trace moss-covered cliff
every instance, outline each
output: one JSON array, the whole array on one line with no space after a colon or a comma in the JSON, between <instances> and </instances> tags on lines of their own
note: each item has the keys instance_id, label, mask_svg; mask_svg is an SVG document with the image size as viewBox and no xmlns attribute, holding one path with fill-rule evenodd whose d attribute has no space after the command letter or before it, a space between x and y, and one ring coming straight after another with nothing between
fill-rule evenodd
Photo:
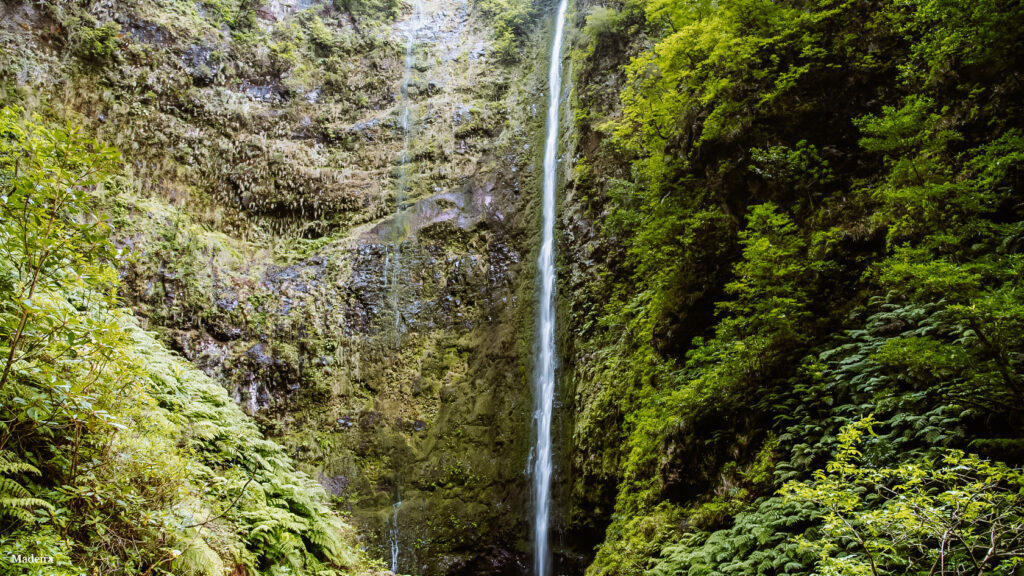
<instances>
[{"instance_id":1,"label":"moss-covered cliff","mask_svg":"<svg viewBox=\"0 0 1024 576\"><path fill-rule=\"evenodd\" d=\"M371 574L377 566L358 547L354 530L331 508L324 488L298 470L280 445L266 439L221 386L139 328L136 319L119 305L116 258L123 253L111 243L108 210L112 196L131 198L118 184L120 155L71 126L51 127L40 117L27 117L18 106L0 108L0 324L3 336L0 387L0 562L5 574L165 573L216 575L294 572Z\"/></svg>"},{"instance_id":2,"label":"moss-covered cliff","mask_svg":"<svg viewBox=\"0 0 1024 576\"><path fill-rule=\"evenodd\" d=\"M541 81L531 60L543 57L543 24L535 8L461 2L391 4L300 2L35 3L4 4L4 98L57 117L69 117L125 153L129 194L118 199L112 213L115 236L131 255L124 265L124 284L136 314L166 341L227 388L239 403L331 493L337 508L351 514L367 550L390 563L392 541L397 538L400 570L418 573L517 572L527 552L525 466L530 442L529 352L531 347L533 195Z\"/></svg>"}]
</instances>

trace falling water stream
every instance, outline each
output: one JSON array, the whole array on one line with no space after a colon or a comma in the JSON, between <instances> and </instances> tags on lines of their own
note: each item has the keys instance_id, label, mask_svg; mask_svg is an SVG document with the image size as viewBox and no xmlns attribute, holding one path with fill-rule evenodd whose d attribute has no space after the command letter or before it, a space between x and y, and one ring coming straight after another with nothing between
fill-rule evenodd
<instances>
[{"instance_id":1,"label":"falling water stream","mask_svg":"<svg viewBox=\"0 0 1024 576\"><path fill-rule=\"evenodd\" d=\"M401 296L399 290L399 276L401 272L401 246L406 232L403 217L403 206L407 199L409 187L409 153L412 125L409 92L415 60L416 37L421 25L421 1L413 1L413 13L407 24L403 82L400 87L400 99L401 103L400 124L403 134L403 143L400 159L399 179L395 196L396 198L393 256L386 254L385 271L390 263L391 273L391 281L390 286L392 303L395 314L394 325L396 349L401 344ZM385 276L385 287L388 282Z\"/></svg>"},{"instance_id":2,"label":"falling water stream","mask_svg":"<svg viewBox=\"0 0 1024 576\"><path fill-rule=\"evenodd\" d=\"M397 574L399 569L399 537L398 514L402 504L400 497L393 506L393 510L388 522L388 535L390 547L390 570Z\"/></svg>"},{"instance_id":3,"label":"falling water stream","mask_svg":"<svg viewBox=\"0 0 1024 576\"><path fill-rule=\"evenodd\" d=\"M560 0L556 17L549 72L549 94L544 162L543 197L543 230L538 265L541 286L537 320L539 341L534 371L534 389L536 440L533 476L534 482L534 576L548 576L550 561L549 538L549 519L552 473L552 415L554 402L556 357L555 342L555 288L554 233L556 197L559 105L561 93L561 48L567 0Z\"/></svg>"},{"instance_id":4,"label":"falling water stream","mask_svg":"<svg viewBox=\"0 0 1024 576\"><path fill-rule=\"evenodd\" d=\"M396 348L401 346L401 295L399 291L399 277L401 270L401 245L405 235L405 226L402 216L403 207L409 187L408 166L411 129L411 107L409 93L415 61L415 53L416 37L421 25L421 0L415 0L413 4L413 12L405 31L406 40L404 77L400 89L400 98L402 106L400 117L400 124L403 134L403 146L401 151L399 180L396 193L396 206L393 254L385 254L385 288L387 288L387 270L390 262L392 275L390 286L392 302L395 314L394 327ZM387 536L390 553L390 570L395 573L399 573L400 544L399 533L399 514L402 504L400 493L400 487L396 487L396 498L387 526Z\"/></svg>"}]
</instances>

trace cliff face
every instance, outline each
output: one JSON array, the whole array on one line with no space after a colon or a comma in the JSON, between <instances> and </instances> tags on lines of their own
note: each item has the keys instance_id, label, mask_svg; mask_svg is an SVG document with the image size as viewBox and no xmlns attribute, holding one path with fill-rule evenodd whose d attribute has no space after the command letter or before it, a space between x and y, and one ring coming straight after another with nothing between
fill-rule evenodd
<instances>
[{"instance_id":1,"label":"cliff face","mask_svg":"<svg viewBox=\"0 0 1024 576\"><path fill-rule=\"evenodd\" d=\"M137 2L69 4L3 3L3 99L60 117L69 116L125 152L129 173L113 216L117 237L131 255L124 267L126 295L138 317L217 381L332 494L337 509L350 512L365 547L391 565L396 550L398 571L425 574L520 573L528 547L526 464L530 445L529 353L532 340L532 238L542 95L543 43L512 39L519 63L492 49L494 17L469 2L365 3L211 1Z\"/></svg>"}]
</instances>

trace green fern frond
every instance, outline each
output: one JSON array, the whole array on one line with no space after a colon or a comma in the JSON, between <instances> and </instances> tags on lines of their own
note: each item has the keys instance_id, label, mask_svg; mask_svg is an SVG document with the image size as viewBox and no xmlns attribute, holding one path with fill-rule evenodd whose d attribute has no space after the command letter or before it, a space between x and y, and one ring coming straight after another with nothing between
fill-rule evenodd
<instances>
[{"instance_id":1,"label":"green fern frond","mask_svg":"<svg viewBox=\"0 0 1024 576\"><path fill-rule=\"evenodd\" d=\"M28 509L41 508L52 512L56 511L53 505L41 499L29 497L22 498L0 497L0 509L9 506L24 509Z\"/></svg>"},{"instance_id":2,"label":"green fern frond","mask_svg":"<svg viewBox=\"0 0 1024 576\"><path fill-rule=\"evenodd\" d=\"M0 498L8 497L13 498L27 498L31 496L30 492L19 483L9 478L0 477Z\"/></svg>"},{"instance_id":3,"label":"green fern frond","mask_svg":"<svg viewBox=\"0 0 1024 576\"><path fill-rule=\"evenodd\" d=\"M22 462L17 455L7 450L1 450L0 455L0 517L13 518L28 523L35 520L34 510L39 509L44 509L52 513L55 509L51 504L43 500L33 497L29 490L13 479L4 476L12 474L40 474L39 470L32 465Z\"/></svg>"},{"instance_id":4,"label":"green fern frond","mask_svg":"<svg viewBox=\"0 0 1024 576\"><path fill-rule=\"evenodd\" d=\"M341 523L334 518L329 517L324 520L316 519L312 520L310 528L305 534L314 551L318 551L322 557L336 565L346 565L352 561L351 555L346 554L347 548Z\"/></svg>"},{"instance_id":5,"label":"green fern frond","mask_svg":"<svg viewBox=\"0 0 1024 576\"><path fill-rule=\"evenodd\" d=\"M185 541L189 544L175 559L172 565L175 572L192 576L222 576L226 571L222 558L201 538L191 538Z\"/></svg>"},{"instance_id":6,"label":"green fern frond","mask_svg":"<svg viewBox=\"0 0 1024 576\"><path fill-rule=\"evenodd\" d=\"M31 511L22 508L14 507L9 507L1 503L0 504L0 517L12 518L25 523L31 523L35 518Z\"/></svg>"},{"instance_id":7,"label":"green fern frond","mask_svg":"<svg viewBox=\"0 0 1024 576\"><path fill-rule=\"evenodd\" d=\"M20 498L0 497L0 517L14 518L27 523L34 521L36 518L33 512L38 508L45 509L50 512L54 512L53 506L42 500L35 498Z\"/></svg>"},{"instance_id":8,"label":"green fern frond","mask_svg":"<svg viewBox=\"0 0 1024 576\"><path fill-rule=\"evenodd\" d=\"M23 473L38 475L42 474L36 467L24 462L15 454L7 450L0 450L0 475L7 475Z\"/></svg>"}]
</instances>

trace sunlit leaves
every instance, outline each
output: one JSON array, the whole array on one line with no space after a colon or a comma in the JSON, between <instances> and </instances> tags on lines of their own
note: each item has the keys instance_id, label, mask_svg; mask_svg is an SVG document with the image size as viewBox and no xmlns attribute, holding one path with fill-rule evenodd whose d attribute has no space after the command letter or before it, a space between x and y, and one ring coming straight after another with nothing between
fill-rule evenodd
<instances>
[{"instance_id":1,"label":"sunlit leaves","mask_svg":"<svg viewBox=\"0 0 1024 576\"><path fill-rule=\"evenodd\" d=\"M996 573L1014 566L1024 552L1024 475L1021 471L956 451L947 452L939 462L924 460L887 468L861 464L860 444L874 421L869 417L843 429L837 454L825 470L816 471L813 482L789 482L781 491L789 498L817 505L823 514L822 536L818 539L800 537L797 542L818 554L818 569L822 575L934 573Z\"/></svg>"},{"instance_id":2,"label":"sunlit leaves","mask_svg":"<svg viewBox=\"0 0 1024 576\"><path fill-rule=\"evenodd\" d=\"M987 67L997 74L1007 73L1014 68L1014 55L1021 54L1022 42L1019 30L1012 26L1007 26L1006 22L1020 22L1024 14L1024 10L1019 3L996 0L983 0L967 3L954 0L899 0L888 6L886 11L892 23L900 32L913 41L912 58L900 67L907 82L934 84L946 81L965 68L978 66Z\"/></svg>"}]
</instances>

